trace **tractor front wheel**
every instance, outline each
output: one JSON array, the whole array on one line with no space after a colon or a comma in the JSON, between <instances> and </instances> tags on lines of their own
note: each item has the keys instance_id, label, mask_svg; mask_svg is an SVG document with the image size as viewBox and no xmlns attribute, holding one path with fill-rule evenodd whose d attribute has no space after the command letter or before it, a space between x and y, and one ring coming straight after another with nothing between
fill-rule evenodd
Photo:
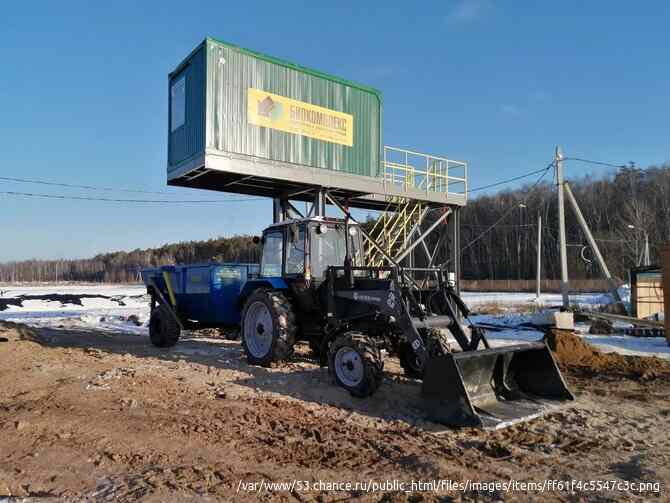
<instances>
[{"instance_id":1,"label":"tractor front wheel","mask_svg":"<svg viewBox=\"0 0 670 503\"><path fill-rule=\"evenodd\" d=\"M423 376L423 367L419 358L409 342L402 342L398 348L398 356L400 364L404 371L404 373L407 377L415 379L421 379Z\"/></svg>"},{"instance_id":2,"label":"tractor front wheel","mask_svg":"<svg viewBox=\"0 0 670 503\"><path fill-rule=\"evenodd\" d=\"M329 350L329 372L333 377L336 383L346 389L355 397L366 397L372 395L382 382L383 372L383 359L380 351L373 339L359 332L347 332L333 340Z\"/></svg>"},{"instance_id":3,"label":"tractor front wheel","mask_svg":"<svg viewBox=\"0 0 670 503\"><path fill-rule=\"evenodd\" d=\"M398 355L400 362L406 376L415 379L423 379L424 369L419 358L409 342L402 342L398 349ZM420 329L420 333L424 342L429 358L437 357L451 352L448 340L444 334L438 329L434 328L430 329Z\"/></svg>"},{"instance_id":4,"label":"tractor front wheel","mask_svg":"<svg viewBox=\"0 0 670 503\"><path fill-rule=\"evenodd\" d=\"M269 366L273 362L285 360L291 356L297 332L295 316L289 301L281 292L266 290L258 290L249 297L243 310L241 329L242 344L246 354L248 362L253 365Z\"/></svg>"}]
</instances>

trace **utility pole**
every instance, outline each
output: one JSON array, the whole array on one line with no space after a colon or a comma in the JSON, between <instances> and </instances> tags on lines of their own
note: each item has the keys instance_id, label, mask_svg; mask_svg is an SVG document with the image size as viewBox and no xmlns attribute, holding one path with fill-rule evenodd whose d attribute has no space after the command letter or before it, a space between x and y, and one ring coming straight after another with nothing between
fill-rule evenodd
<instances>
[{"instance_id":1,"label":"utility pole","mask_svg":"<svg viewBox=\"0 0 670 503\"><path fill-rule=\"evenodd\" d=\"M635 238L635 256L636 264L639 268L640 265L646 266L650 266L650 260L649 237L647 231L643 228L630 224L626 225L630 229L642 232L644 236L644 246L640 255L639 248L639 240Z\"/></svg>"},{"instance_id":2,"label":"utility pole","mask_svg":"<svg viewBox=\"0 0 670 503\"><path fill-rule=\"evenodd\" d=\"M542 250L541 246L542 238L542 223L541 214L542 213L538 212L537 227L538 225L537 243L537 260L536 283L536 295L538 301L541 295L541 262Z\"/></svg>"},{"instance_id":3,"label":"utility pole","mask_svg":"<svg viewBox=\"0 0 670 503\"><path fill-rule=\"evenodd\" d=\"M561 266L561 284L562 304L565 309L569 308L569 289L568 278L567 255L567 249L565 227L564 183L563 174L563 157L559 146L556 146L554 162L555 160L556 177L558 189L558 205L559 227L559 250Z\"/></svg>"},{"instance_id":4,"label":"utility pole","mask_svg":"<svg viewBox=\"0 0 670 503\"><path fill-rule=\"evenodd\" d=\"M518 203L519 211L519 233L517 237L517 279L520 280L522 275L521 274L522 267L521 254L521 240L520 236L521 234L521 230L523 226L523 210L527 208L527 205L524 203Z\"/></svg>"},{"instance_id":5,"label":"utility pole","mask_svg":"<svg viewBox=\"0 0 670 503\"><path fill-rule=\"evenodd\" d=\"M650 266L650 256L649 241L649 237L647 232L645 230L645 238L644 259L644 265L646 266Z\"/></svg>"},{"instance_id":6,"label":"utility pole","mask_svg":"<svg viewBox=\"0 0 670 503\"><path fill-rule=\"evenodd\" d=\"M615 302L620 303L622 300L618 292L616 283L611 275L604 259L600 251L596 241L591 232L587 222L583 215L575 197L568 183L564 183L564 188L575 213L589 244L593 251L597 262L603 275L607 281L614 300Z\"/></svg>"}]
</instances>

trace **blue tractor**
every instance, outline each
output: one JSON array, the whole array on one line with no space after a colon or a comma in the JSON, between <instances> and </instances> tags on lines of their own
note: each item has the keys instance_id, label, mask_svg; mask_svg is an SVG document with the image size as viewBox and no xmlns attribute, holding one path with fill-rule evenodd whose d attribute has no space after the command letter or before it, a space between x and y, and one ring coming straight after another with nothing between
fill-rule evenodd
<instances>
[{"instance_id":1,"label":"blue tractor","mask_svg":"<svg viewBox=\"0 0 670 503\"><path fill-rule=\"evenodd\" d=\"M447 424L493 427L540 414L567 400L573 399L547 346L542 342L491 349L483 330L471 324L467 330L461 322L470 312L439 268L422 269L434 279L419 286L411 277L412 270L395 264L388 267L366 267L362 239L365 231L348 217L342 220L322 217L289 219L269 226L258 239L262 244L261 264L214 264L166 267L142 271L151 299L150 337L153 345L167 348L177 342L181 330L213 326L238 326L248 364L266 366L289 359L297 340L306 340L321 365L327 366L335 382L357 397L365 397L374 393L382 382L385 353L397 356L407 376L421 380L428 418Z\"/></svg>"}]
</instances>

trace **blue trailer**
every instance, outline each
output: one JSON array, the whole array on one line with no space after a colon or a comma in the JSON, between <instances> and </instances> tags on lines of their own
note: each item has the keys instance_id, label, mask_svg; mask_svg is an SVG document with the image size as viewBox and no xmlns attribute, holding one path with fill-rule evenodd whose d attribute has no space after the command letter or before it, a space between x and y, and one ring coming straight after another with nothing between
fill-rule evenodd
<instances>
[{"instance_id":1,"label":"blue trailer","mask_svg":"<svg viewBox=\"0 0 670 503\"><path fill-rule=\"evenodd\" d=\"M163 320L167 319L173 329L191 328L224 327L238 326L240 322L240 294L247 283L258 278L260 265L249 263L219 263L213 262L187 265L172 265L146 269L141 272L143 281L151 298L151 310L165 306ZM150 333L153 343L161 347L170 346L177 342L178 335L161 340L160 334L165 333L158 327L152 327L150 321ZM154 324L159 317L154 317Z\"/></svg>"}]
</instances>

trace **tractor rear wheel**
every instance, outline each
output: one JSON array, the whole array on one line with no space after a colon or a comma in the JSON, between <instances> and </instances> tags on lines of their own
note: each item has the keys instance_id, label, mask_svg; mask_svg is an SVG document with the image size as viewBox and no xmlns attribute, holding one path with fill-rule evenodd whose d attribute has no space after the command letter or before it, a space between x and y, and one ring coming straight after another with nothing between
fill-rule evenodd
<instances>
[{"instance_id":1,"label":"tractor rear wheel","mask_svg":"<svg viewBox=\"0 0 670 503\"><path fill-rule=\"evenodd\" d=\"M383 359L381 353L374 340L360 332L351 331L345 333L334 340L329 349L329 372L337 384L348 390L354 397L366 397L372 395L382 382L383 374Z\"/></svg>"},{"instance_id":2,"label":"tractor rear wheel","mask_svg":"<svg viewBox=\"0 0 670 503\"><path fill-rule=\"evenodd\" d=\"M285 360L292 355L297 333L295 316L290 303L284 294L275 291L265 290L258 290L249 297L242 312L241 334L242 344L246 354L248 362L253 365L269 366L273 362Z\"/></svg>"},{"instance_id":3,"label":"tractor rear wheel","mask_svg":"<svg viewBox=\"0 0 670 503\"><path fill-rule=\"evenodd\" d=\"M152 344L157 347L165 348L174 346L178 341L181 329L168 307L162 304L160 304L151 311L149 325L149 334Z\"/></svg>"},{"instance_id":4,"label":"tractor rear wheel","mask_svg":"<svg viewBox=\"0 0 670 503\"><path fill-rule=\"evenodd\" d=\"M398 356L406 377L417 379L422 379L424 370L419 358L414 350L408 342L402 342L398 349ZM451 352L450 346L446 337L439 329L433 328L428 330L422 329L420 330L429 358L443 355Z\"/></svg>"}]
</instances>

